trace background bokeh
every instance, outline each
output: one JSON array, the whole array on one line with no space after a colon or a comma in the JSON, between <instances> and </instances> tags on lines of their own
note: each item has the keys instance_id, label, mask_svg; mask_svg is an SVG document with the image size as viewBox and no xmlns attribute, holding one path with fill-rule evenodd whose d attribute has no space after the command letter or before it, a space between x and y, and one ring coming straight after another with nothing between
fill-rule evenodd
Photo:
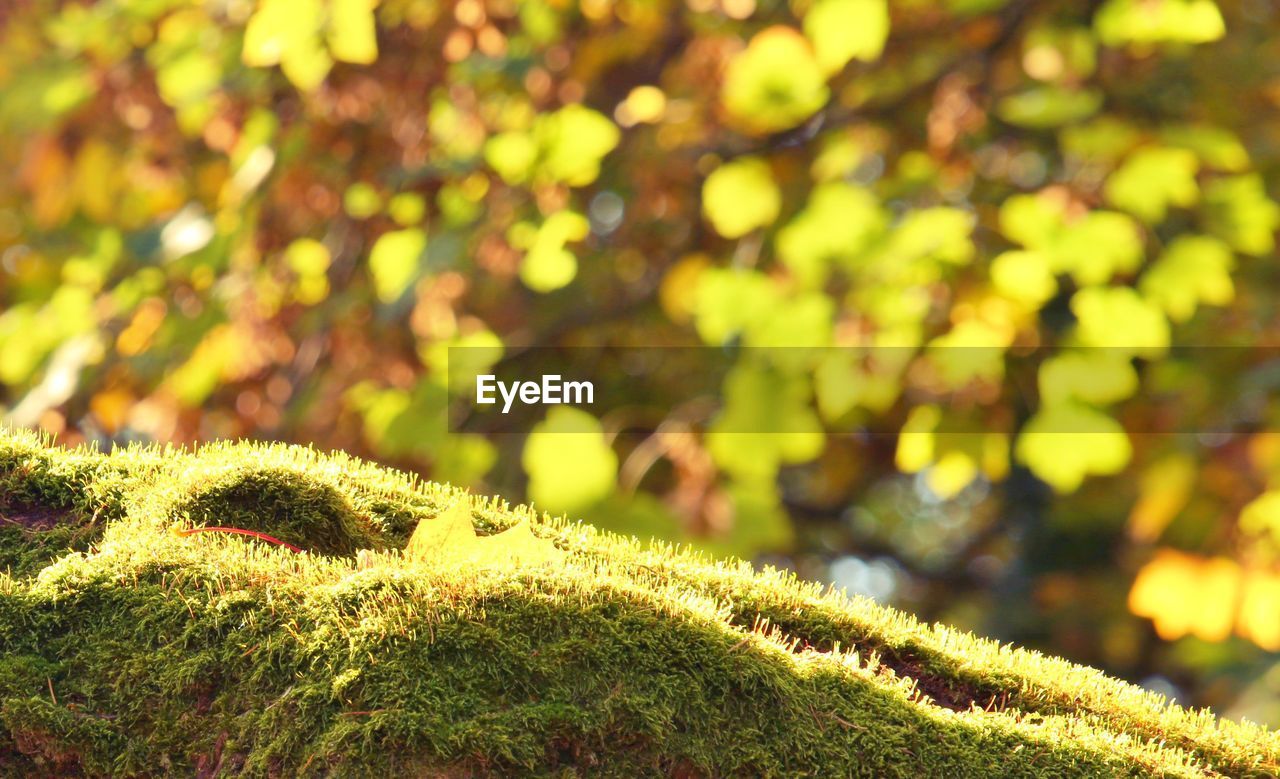
<instances>
[{"instance_id":1,"label":"background bokeh","mask_svg":"<svg viewBox=\"0 0 1280 779\"><path fill-rule=\"evenodd\" d=\"M1280 332L1280 270L1273 241L1280 218L1280 6L1273 0L506 0L29 0L0 4L0 410L8 423L45 429L63 443L188 442L237 437L315 443L597 523L785 567L922 615L1089 664L1219 712L1280 725L1280 362L1273 350ZM448 347L464 346L484 366L534 347L702 346L737 361L719 390L677 403L649 395L604 415L558 407L528 436L446 432ZM768 346L840 346L809 360ZM726 419L741 429L780 423L778 435L726 433Z\"/></svg>"}]
</instances>

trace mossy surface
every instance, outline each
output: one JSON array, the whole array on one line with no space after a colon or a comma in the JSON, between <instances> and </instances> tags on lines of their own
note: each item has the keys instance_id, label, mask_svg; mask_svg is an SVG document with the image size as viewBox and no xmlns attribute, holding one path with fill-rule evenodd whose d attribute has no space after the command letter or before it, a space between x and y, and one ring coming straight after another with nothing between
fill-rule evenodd
<instances>
[{"instance_id":1,"label":"mossy surface","mask_svg":"<svg viewBox=\"0 0 1280 779\"><path fill-rule=\"evenodd\" d=\"M50 448L34 436L0 434L0 776L508 776L1273 776L1280 773L1280 737L1264 729L1166 705L1161 698L1083 667L916 622L904 614L825 592L782 574L640 543L426 483L349 458L278 446L218 445L191 452L133 448L108 455ZM397 554L420 519L434 517L458 499L470 500L477 529L490 534L524 520L566 554L556 566L475 569L397 564ZM226 525L265 532L309 550L303 555L246 538L212 533L180 537L171 531L196 525ZM358 549L391 550L371 566L357 563Z\"/></svg>"}]
</instances>

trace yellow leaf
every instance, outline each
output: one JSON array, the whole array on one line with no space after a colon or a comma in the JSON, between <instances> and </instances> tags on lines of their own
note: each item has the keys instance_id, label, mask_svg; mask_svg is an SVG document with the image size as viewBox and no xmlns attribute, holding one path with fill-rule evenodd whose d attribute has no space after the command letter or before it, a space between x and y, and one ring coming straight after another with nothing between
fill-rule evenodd
<instances>
[{"instance_id":1,"label":"yellow leaf","mask_svg":"<svg viewBox=\"0 0 1280 779\"><path fill-rule=\"evenodd\" d=\"M1280 651L1280 621L1275 616L1280 612L1280 574L1255 571L1246 582L1239 615L1237 631L1241 636L1251 640L1264 649L1271 652Z\"/></svg>"},{"instance_id":2,"label":"yellow leaf","mask_svg":"<svg viewBox=\"0 0 1280 779\"><path fill-rule=\"evenodd\" d=\"M1095 210L1065 225L1055 238L1050 250L1052 262L1057 272L1070 273L1079 285L1092 285L1105 283L1118 273L1128 273L1139 267L1143 259L1143 240L1138 225L1127 215L1112 211Z\"/></svg>"},{"instance_id":3,"label":"yellow leaf","mask_svg":"<svg viewBox=\"0 0 1280 779\"><path fill-rule=\"evenodd\" d=\"M1280 476L1280 432L1259 432L1250 437L1248 444L1248 456L1251 467L1260 474L1271 476Z\"/></svg>"},{"instance_id":4,"label":"yellow leaf","mask_svg":"<svg viewBox=\"0 0 1280 779\"><path fill-rule=\"evenodd\" d=\"M1233 560L1222 557L1207 558L1166 548L1157 551L1155 555L1139 572L1130 591L1128 602L1131 613L1152 619L1158 635L1165 640L1175 640L1189 634L1213 642L1225 640L1233 632L1269 651L1280 649L1280 622L1275 618L1280 606L1280 575L1266 570L1247 570ZM1238 601L1239 609L1233 607Z\"/></svg>"},{"instance_id":5,"label":"yellow leaf","mask_svg":"<svg viewBox=\"0 0 1280 779\"><path fill-rule=\"evenodd\" d=\"M821 288L833 262L853 260L883 232L887 219L878 199L867 190L842 182L827 182L814 188L804 209L777 232L775 243L779 258L804 287Z\"/></svg>"},{"instance_id":6,"label":"yellow leaf","mask_svg":"<svg viewBox=\"0 0 1280 779\"><path fill-rule=\"evenodd\" d=\"M246 26L242 54L243 63L251 67L268 67L279 64L290 81L301 90L310 91L318 87L327 74L332 64L332 60L318 37L324 23L325 11L320 0L263 0Z\"/></svg>"},{"instance_id":7,"label":"yellow leaf","mask_svg":"<svg viewBox=\"0 0 1280 779\"><path fill-rule=\"evenodd\" d=\"M936 338L929 344L928 353L930 364L936 367L941 381L949 388L957 389L973 381L1000 381L1004 374L1004 354L1014 335L1009 329L994 326L977 318L956 323L950 331Z\"/></svg>"},{"instance_id":8,"label":"yellow leaf","mask_svg":"<svg viewBox=\"0 0 1280 779\"><path fill-rule=\"evenodd\" d=\"M818 0L804 16L804 32L812 43L817 61L826 73L836 73L852 59L871 61L878 59L885 45L890 29L888 3L884 0Z\"/></svg>"},{"instance_id":9,"label":"yellow leaf","mask_svg":"<svg viewBox=\"0 0 1280 779\"><path fill-rule=\"evenodd\" d=\"M776 132L796 126L822 108L830 94L823 71L808 40L791 27L772 26L755 35L745 50L737 54L728 64L722 91L722 101L727 112L752 131L760 133Z\"/></svg>"},{"instance_id":10,"label":"yellow leaf","mask_svg":"<svg viewBox=\"0 0 1280 779\"><path fill-rule=\"evenodd\" d=\"M1173 240L1157 262L1144 274L1140 282L1140 290L1144 296L1160 305L1172 320L1181 322L1191 318L1200 304L1225 305L1233 301L1235 290L1231 275L1234 262L1230 247L1217 238L1197 235L1183 235Z\"/></svg>"},{"instance_id":11,"label":"yellow leaf","mask_svg":"<svg viewBox=\"0 0 1280 779\"><path fill-rule=\"evenodd\" d=\"M1086 476L1091 474L1108 475L1119 473L1128 463L1132 453L1131 444L1122 427L1113 419L1086 406L1069 403L1063 403L1039 411L1023 428L1016 446L1016 455L1019 461L1027 465L1037 477L1049 484L1059 493L1070 493L1078 488Z\"/></svg>"},{"instance_id":12,"label":"yellow leaf","mask_svg":"<svg viewBox=\"0 0 1280 779\"><path fill-rule=\"evenodd\" d=\"M1126 355L1118 351L1106 349L1092 349L1082 352L1068 352L1057 355L1045 361L1038 371L1038 385L1042 405L1047 406L1077 400L1092 404L1108 404L1128 398L1137 391L1139 383L1137 372Z\"/></svg>"},{"instance_id":13,"label":"yellow leaf","mask_svg":"<svg viewBox=\"0 0 1280 779\"><path fill-rule=\"evenodd\" d=\"M534 234L520 267L520 278L526 286L538 292L550 292L565 286L573 281L577 274L578 264L575 254L566 247L566 243L584 240L590 232L590 222L581 214L568 210L552 213Z\"/></svg>"},{"instance_id":14,"label":"yellow leaf","mask_svg":"<svg viewBox=\"0 0 1280 779\"><path fill-rule=\"evenodd\" d=\"M378 299L384 303L394 303L418 276L421 254L425 251L427 241L425 232L417 227L385 233L374 244L369 257L369 267Z\"/></svg>"},{"instance_id":15,"label":"yellow leaf","mask_svg":"<svg viewBox=\"0 0 1280 779\"><path fill-rule=\"evenodd\" d=\"M319 0L263 0L246 25L241 60L250 67L266 67L279 64L288 52L301 46L315 45L311 42L323 23L323 9Z\"/></svg>"},{"instance_id":16,"label":"yellow leaf","mask_svg":"<svg viewBox=\"0 0 1280 779\"><path fill-rule=\"evenodd\" d=\"M324 48L313 42L311 44L291 49L282 56L281 69L288 79L302 92L313 92L324 80L332 66L332 59Z\"/></svg>"},{"instance_id":17,"label":"yellow leaf","mask_svg":"<svg viewBox=\"0 0 1280 779\"><path fill-rule=\"evenodd\" d=\"M420 520L405 549L405 557L412 561L427 561L466 548L477 539L472 523L470 510L465 500L458 500L436 517Z\"/></svg>"},{"instance_id":18,"label":"yellow leaf","mask_svg":"<svg viewBox=\"0 0 1280 779\"><path fill-rule=\"evenodd\" d=\"M616 125L604 115L578 104L571 104L554 112L538 116L532 130L538 162L538 177L576 187L588 185L598 177L601 159L616 147L622 135Z\"/></svg>"},{"instance_id":19,"label":"yellow leaf","mask_svg":"<svg viewBox=\"0 0 1280 779\"><path fill-rule=\"evenodd\" d=\"M1156 358L1164 355L1170 344L1170 328L1168 320L1159 306L1142 298L1131 287L1091 287L1078 291L1072 298L1070 306L1078 321L1077 335L1081 344L1092 347L1109 348L1146 358Z\"/></svg>"},{"instance_id":20,"label":"yellow leaf","mask_svg":"<svg viewBox=\"0 0 1280 779\"><path fill-rule=\"evenodd\" d=\"M1004 297L1038 310L1057 293L1058 285L1049 258L1042 252L1013 250L1002 253L992 261L990 271L991 279L996 290Z\"/></svg>"},{"instance_id":21,"label":"yellow leaf","mask_svg":"<svg viewBox=\"0 0 1280 779\"><path fill-rule=\"evenodd\" d=\"M770 224L777 218L781 205L781 195L767 163L757 158L744 158L724 164L709 175L703 186L703 213L719 234L727 238L737 238Z\"/></svg>"},{"instance_id":22,"label":"yellow leaf","mask_svg":"<svg viewBox=\"0 0 1280 779\"><path fill-rule=\"evenodd\" d=\"M516 565L539 565L563 559L563 553L548 539L537 538L533 533L528 522L524 521L500 533L483 537L477 536L473 527L470 508L466 499L459 499L437 517L421 519L407 545L404 554L409 563L440 565L465 565L473 567L502 567Z\"/></svg>"},{"instance_id":23,"label":"yellow leaf","mask_svg":"<svg viewBox=\"0 0 1280 779\"><path fill-rule=\"evenodd\" d=\"M111 148L100 139L92 138L84 144L76 158L73 186L83 211L92 219L101 223L109 222L118 205L118 196L121 162Z\"/></svg>"},{"instance_id":24,"label":"yellow leaf","mask_svg":"<svg viewBox=\"0 0 1280 779\"><path fill-rule=\"evenodd\" d=\"M545 420L537 424L527 438L522 455L522 463L529 476L528 494L539 507L558 512L572 512L587 508L610 495L616 486L618 460L598 420L585 411L567 406L556 406L549 410Z\"/></svg>"},{"instance_id":25,"label":"yellow leaf","mask_svg":"<svg viewBox=\"0 0 1280 779\"><path fill-rule=\"evenodd\" d=\"M944 453L934 465L926 472L925 481L930 490L941 499L946 500L953 498L976 478L978 474L977 464L967 453L957 450L952 450Z\"/></svg>"},{"instance_id":26,"label":"yellow leaf","mask_svg":"<svg viewBox=\"0 0 1280 779\"><path fill-rule=\"evenodd\" d=\"M699 278L702 272L712 266L710 260L704 253L686 255L665 273L659 289L659 301L664 311L671 320L679 324L687 324L693 317Z\"/></svg>"},{"instance_id":27,"label":"yellow leaf","mask_svg":"<svg viewBox=\"0 0 1280 779\"><path fill-rule=\"evenodd\" d=\"M1158 43L1203 43L1219 39L1225 34L1225 22L1214 0L1107 0L1095 15L1094 26L1100 41L1106 46L1119 46L1127 44L1146 45Z\"/></svg>"},{"instance_id":28,"label":"yellow leaf","mask_svg":"<svg viewBox=\"0 0 1280 779\"><path fill-rule=\"evenodd\" d=\"M378 55L373 9L374 3L370 0L332 0L328 33L328 42L330 51L336 60L360 64L369 64L374 62Z\"/></svg>"},{"instance_id":29,"label":"yellow leaf","mask_svg":"<svg viewBox=\"0 0 1280 779\"><path fill-rule=\"evenodd\" d=\"M911 410L899 436L895 459L898 469L907 473L914 473L924 469L935 460L934 430L941 420L941 413L937 406L916 406Z\"/></svg>"},{"instance_id":30,"label":"yellow leaf","mask_svg":"<svg viewBox=\"0 0 1280 779\"><path fill-rule=\"evenodd\" d=\"M292 242L285 250L284 257L291 270L300 276L322 275L326 272L331 262L331 256L328 248L318 241L307 238L301 238Z\"/></svg>"},{"instance_id":31,"label":"yellow leaf","mask_svg":"<svg viewBox=\"0 0 1280 779\"><path fill-rule=\"evenodd\" d=\"M1170 206L1186 207L1193 205L1200 195L1195 177L1199 167L1199 161L1194 153L1186 149L1153 147L1136 150L1107 180L1104 191L1108 201L1152 224L1163 221Z\"/></svg>"},{"instance_id":32,"label":"yellow leaf","mask_svg":"<svg viewBox=\"0 0 1280 779\"><path fill-rule=\"evenodd\" d=\"M496 134L485 143L483 155L487 164L497 172L506 183L514 185L521 184L527 180L536 162L539 153L538 144L529 133L518 131L510 131Z\"/></svg>"},{"instance_id":33,"label":"yellow leaf","mask_svg":"<svg viewBox=\"0 0 1280 779\"><path fill-rule=\"evenodd\" d=\"M94 395L90 400L90 409L104 429L110 434L114 434L123 427L129 412L138 399L127 389L110 389Z\"/></svg>"},{"instance_id":34,"label":"yellow leaf","mask_svg":"<svg viewBox=\"0 0 1280 779\"><path fill-rule=\"evenodd\" d=\"M1136 615L1151 618L1160 637L1166 640L1174 640L1188 634L1213 642L1225 640L1231 633L1235 618L1235 611L1225 605L1235 603L1242 586L1242 572L1239 565L1230 559L1219 557L1208 559L1170 549L1161 549L1138 573L1129 595L1129 610Z\"/></svg>"},{"instance_id":35,"label":"yellow leaf","mask_svg":"<svg viewBox=\"0 0 1280 779\"><path fill-rule=\"evenodd\" d=\"M1241 530L1248 534L1256 536L1269 536L1280 541L1280 490L1273 490L1262 494L1247 505L1242 511L1239 518L1239 526Z\"/></svg>"},{"instance_id":36,"label":"yellow leaf","mask_svg":"<svg viewBox=\"0 0 1280 779\"><path fill-rule=\"evenodd\" d=\"M929 405L913 407L899 435L895 464L904 473L924 472L925 485L941 500L948 500L956 496L981 474L991 481L998 481L1007 475L1009 465L1008 436L997 432L980 433L963 431L937 432L943 418L938 406Z\"/></svg>"},{"instance_id":37,"label":"yellow leaf","mask_svg":"<svg viewBox=\"0 0 1280 779\"><path fill-rule=\"evenodd\" d=\"M1190 496L1196 474L1194 460L1185 454L1173 454L1151 465L1143 474L1139 483L1140 496L1129 516L1128 529L1130 537L1139 542L1150 542L1158 538L1169 523L1185 506Z\"/></svg>"}]
</instances>

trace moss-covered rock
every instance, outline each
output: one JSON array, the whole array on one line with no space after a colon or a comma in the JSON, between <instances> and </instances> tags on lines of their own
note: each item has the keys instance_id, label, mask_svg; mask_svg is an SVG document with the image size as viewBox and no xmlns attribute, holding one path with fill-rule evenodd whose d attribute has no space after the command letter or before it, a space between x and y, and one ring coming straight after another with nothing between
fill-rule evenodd
<instances>
[{"instance_id":1,"label":"moss-covered rock","mask_svg":"<svg viewBox=\"0 0 1280 779\"><path fill-rule=\"evenodd\" d=\"M863 600L849 600L779 574L640 543L412 479L350 458L285 447L217 444L194 453L135 448L107 455L49 448L32 435L0 434L0 734L0 775L179 776L453 776L530 774L564 776L1273 776L1280 772L1280 738L1270 731L1167 705L1157 696L1076 665L931 626ZM409 564L397 554L420 519L434 517L459 499L470 501L477 530L490 534L524 520L565 554L557 565L473 569ZM223 533L174 534L198 524L257 530L306 549L306 554Z\"/></svg>"}]
</instances>

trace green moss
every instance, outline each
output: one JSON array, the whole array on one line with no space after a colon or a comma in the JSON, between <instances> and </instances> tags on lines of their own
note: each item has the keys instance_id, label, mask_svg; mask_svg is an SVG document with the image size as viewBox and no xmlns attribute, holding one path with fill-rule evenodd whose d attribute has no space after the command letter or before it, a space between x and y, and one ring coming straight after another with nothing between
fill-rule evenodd
<instances>
[{"instance_id":1,"label":"green moss","mask_svg":"<svg viewBox=\"0 0 1280 779\"><path fill-rule=\"evenodd\" d=\"M1263 729L1169 706L1159 697L1079 666L918 623L902 614L828 593L784 575L633 541L489 500L472 500L477 527L491 533L525 519L567 553L564 565L540 568L461 570L390 564L358 567L356 549L399 549L420 518L435 516L460 493L337 455L285 447L215 445L193 452L130 449L108 455L51 449L27 434L0 437L0 517L9 517L0 544L0 646L0 775L213 775L898 776L1269 776L1280 772L1280 737ZM311 550L303 555L242 538L215 534L178 537L170 529L195 523L259 529Z\"/></svg>"}]
</instances>

